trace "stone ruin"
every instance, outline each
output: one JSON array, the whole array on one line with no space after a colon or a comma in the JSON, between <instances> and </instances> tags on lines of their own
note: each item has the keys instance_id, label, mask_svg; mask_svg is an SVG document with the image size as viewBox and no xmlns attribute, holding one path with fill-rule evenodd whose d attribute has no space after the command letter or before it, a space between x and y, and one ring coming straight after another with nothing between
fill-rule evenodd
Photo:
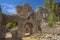
<instances>
[{"instance_id":1,"label":"stone ruin","mask_svg":"<svg viewBox=\"0 0 60 40\"><path fill-rule=\"evenodd\" d=\"M41 31L41 23L46 21L47 20L46 17L48 17L47 11L46 11L44 7L39 7L39 5L36 9L36 12L33 11L31 6L30 6L26 3L21 6L17 5L16 8L16 14L10 15L6 14L2 14L2 10L0 6L0 32L1 30L0 36L0 40L5 40L6 27L5 24L9 22L13 22L11 23L16 22L17 24L17 31L14 33L18 33L17 34L18 39L19 39L25 36L26 33L30 33L28 34L31 35L37 33L39 31ZM28 30L27 32L25 31ZM12 34L14 34L13 32Z\"/></svg>"}]
</instances>

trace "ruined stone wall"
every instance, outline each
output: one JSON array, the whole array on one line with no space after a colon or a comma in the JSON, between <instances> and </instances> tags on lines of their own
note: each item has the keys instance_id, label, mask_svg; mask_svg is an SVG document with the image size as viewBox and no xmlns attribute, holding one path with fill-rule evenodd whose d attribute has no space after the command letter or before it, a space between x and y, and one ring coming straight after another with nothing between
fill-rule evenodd
<instances>
[{"instance_id":1,"label":"ruined stone wall","mask_svg":"<svg viewBox=\"0 0 60 40\"><path fill-rule=\"evenodd\" d=\"M26 3L21 6L17 5L16 8L17 15L18 14L22 13L26 14L31 11L33 11L32 8L27 4L29 3Z\"/></svg>"},{"instance_id":2,"label":"ruined stone wall","mask_svg":"<svg viewBox=\"0 0 60 40\"><path fill-rule=\"evenodd\" d=\"M36 15L35 13L32 9L28 4L24 4L24 5L18 7L18 6L16 6L16 10L20 17L22 17L21 22L19 22L20 25L19 25L19 27L18 27L18 34L21 35L19 37L21 36L22 37L22 35L24 36L25 33L25 29L24 26L25 26L25 24L30 23L33 25L32 29L31 29L33 33L36 33L38 29L37 29L37 25L36 25L37 23L36 23ZM22 10L21 11L17 9L20 9L20 7L22 7ZM20 29L20 26L22 27L22 30ZM22 16L24 15L25 17ZM20 34L21 32L22 34ZM20 31L21 30L21 31ZM23 30L24 30L24 31ZM22 31L23 31L23 32ZM24 34L23 34L24 33Z\"/></svg>"},{"instance_id":3,"label":"ruined stone wall","mask_svg":"<svg viewBox=\"0 0 60 40\"><path fill-rule=\"evenodd\" d=\"M43 8L42 7L38 7L36 10L36 12L34 12L30 6L26 3L21 6L17 5L16 8L16 13L18 14L11 15L1 14L2 11L0 10L1 19L0 24L4 25L2 26L5 27L6 27L5 24L9 22L17 22L18 23L17 28L18 26L17 32L18 36L17 34L18 38L20 38L25 36L25 27L24 29L25 24L27 24L28 23L33 25L31 29L30 27L30 33L33 34L39 32L37 31L41 31L41 25L43 17L44 12L45 12ZM5 29L6 32L6 28ZM45 16L46 16L46 15L45 14ZM0 26L1 26L2 25L0 25ZM3 29L4 30L4 27ZM2 29L1 29L1 30L2 30Z\"/></svg>"},{"instance_id":4,"label":"ruined stone wall","mask_svg":"<svg viewBox=\"0 0 60 40\"><path fill-rule=\"evenodd\" d=\"M17 33L18 33L18 38L25 36L25 28L24 28L25 24L30 23L34 26L32 28L31 31L33 35L35 33L37 32L38 29L37 29L37 25L36 25L37 23L36 23L36 15L35 13L28 4L27 5L25 4L22 6L23 7L20 13L20 8L19 8L20 6L18 8L19 9L19 12L17 12L18 14L15 15L6 15L6 14L2 14L3 17L3 22L2 22L4 27L7 27L5 25L7 22L17 22L18 23L18 26L17 27L18 27ZM25 15L25 17L23 18L23 15ZM20 15L20 14L23 14L23 15ZM24 8L26 8L24 9ZM17 9L16 10L17 11ZM25 9L27 9L25 10ZM25 12L27 12L25 13ZM26 14L28 14L26 15ZM27 16L28 15L28 16ZM5 30L6 30L6 29Z\"/></svg>"},{"instance_id":5,"label":"ruined stone wall","mask_svg":"<svg viewBox=\"0 0 60 40\"><path fill-rule=\"evenodd\" d=\"M36 16L37 26L40 31L41 29L41 23L44 22L45 22L45 21L48 16L47 11L46 12L45 8L38 6L36 9Z\"/></svg>"},{"instance_id":6,"label":"ruined stone wall","mask_svg":"<svg viewBox=\"0 0 60 40\"><path fill-rule=\"evenodd\" d=\"M4 40L4 36L5 28L3 25L3 18L1 6L0 7L0 40Z\"/></svg>"},{"instance_id":7,"label":"ruined stone wall","mask_svg":"<svg viewBox=\"0 0 60 40\"><path fill-rule=\"evenodd\" d=\"M9 15L3 14L4 18L3 16L4 23L11 22L19 22L20 21L20 17L17 15Z\"/></svg>"}]
</instances>

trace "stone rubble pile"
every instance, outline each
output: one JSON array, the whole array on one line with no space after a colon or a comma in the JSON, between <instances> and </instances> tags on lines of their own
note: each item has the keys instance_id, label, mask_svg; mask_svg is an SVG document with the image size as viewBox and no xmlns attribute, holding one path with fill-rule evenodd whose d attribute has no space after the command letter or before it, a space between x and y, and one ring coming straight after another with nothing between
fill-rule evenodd
<instances>
[{"instance_id":1,"label":"stone rubble pile","mask_svg":"<svg viewBox=\"0 0 60 40\"><path fill-rule=\"evenodd\" d=\"M40 39L37 40L60 40L60 35L54 34L53 35L49 34L46 34L42 35Z\"/></svg>"}]
</instances>

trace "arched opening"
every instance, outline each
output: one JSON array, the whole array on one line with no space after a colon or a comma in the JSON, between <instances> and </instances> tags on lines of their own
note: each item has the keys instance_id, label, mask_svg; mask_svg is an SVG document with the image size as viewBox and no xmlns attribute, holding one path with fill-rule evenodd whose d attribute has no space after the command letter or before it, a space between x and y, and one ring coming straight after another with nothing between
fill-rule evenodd
<instances>
[{"instance_id":1,"label":"arched opening","mask_svg":"<svg viewBox=\"0 0 60 40\"><path fill-rule=\"evenodd\" d=\"M25 29L25 35L32 35L33 31L33 29L32 31L33 27L32 23L26 23L24 27Z\"/></svg>"}]
</instances>

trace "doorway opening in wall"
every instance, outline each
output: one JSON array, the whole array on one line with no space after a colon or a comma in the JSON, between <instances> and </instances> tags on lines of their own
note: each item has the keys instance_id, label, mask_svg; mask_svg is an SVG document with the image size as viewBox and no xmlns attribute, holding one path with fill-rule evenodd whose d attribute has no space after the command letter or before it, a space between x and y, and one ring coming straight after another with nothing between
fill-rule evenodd
<instances>
[{"instance_id":1,"label":"doorway opening in wall","mask_svg":"<svg viewBox=\"0 0 60 40\"><path fill-rule=\"evenodd\" d=\"M32 35L33 31L33 24L31 23L26 23L24 27L25 29L25 34L26 36L31 35Z\"/></svg>"}]
</instances>

